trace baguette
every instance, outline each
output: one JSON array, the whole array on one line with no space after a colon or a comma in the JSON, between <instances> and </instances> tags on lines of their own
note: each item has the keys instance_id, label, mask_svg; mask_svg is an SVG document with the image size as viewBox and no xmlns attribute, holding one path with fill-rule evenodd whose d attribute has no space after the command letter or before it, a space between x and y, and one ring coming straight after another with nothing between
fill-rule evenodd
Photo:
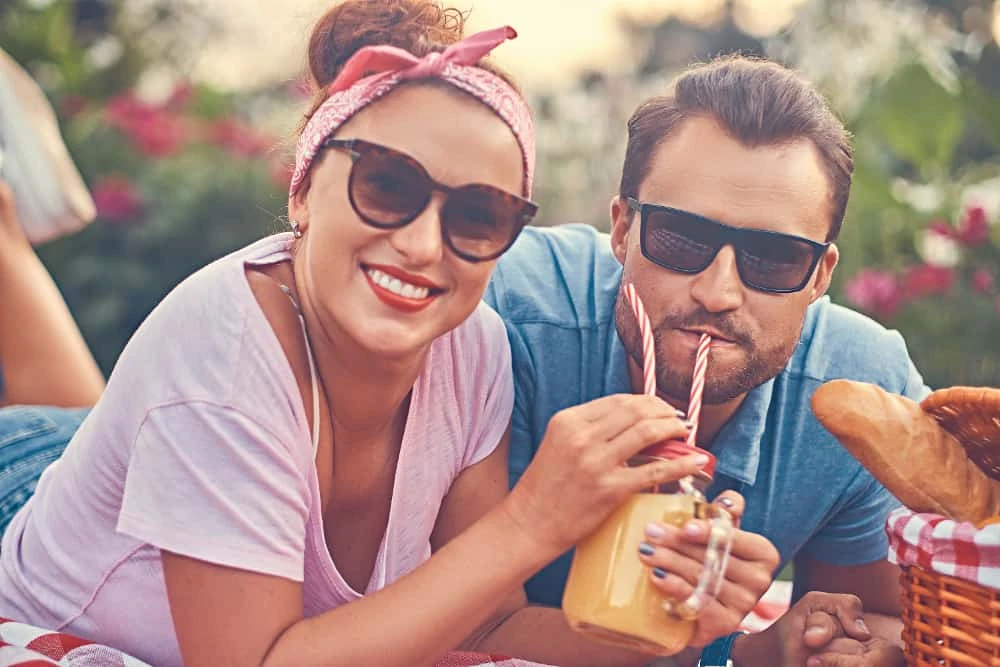
<instances>
[{"instance_id":1,"label":"baguette","mask_svg":"<svg viewBox=\"0 0 1000 667\"><path fill-rule=\"evenodd\" d=\"M905 397L889 393L875 385L847 380L834 380L823 385L814 393L811 403L815 416L868 471L905 505L916 512L931 512L957 520L978 524L1000 513L1000 482L991 480L968 457L960 442L915 402Z\"/></svg>"}]
</instances>

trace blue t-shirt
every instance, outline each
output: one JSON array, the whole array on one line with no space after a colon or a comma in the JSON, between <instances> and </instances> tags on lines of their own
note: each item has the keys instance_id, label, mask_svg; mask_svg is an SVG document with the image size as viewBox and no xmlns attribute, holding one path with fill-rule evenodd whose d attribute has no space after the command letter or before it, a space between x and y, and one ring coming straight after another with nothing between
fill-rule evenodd
<instances>
[{"instance_id":1,"label":"blue t-shirt","mask_svg":"<svg viewBox=\"0 0 1000 667\"><path fill-rule=\"evenodd\" d=\"M861 314L834 304L826 296L809 306L799 344L786 367L777 377L752 390L710 446L718 461L710 498L727 488L740 492L747 500L741 528L768 537L780 552L782 566L801 553L834 565L860 565L886 558L887 543L883 520L900 503L849 454L813 416L809 401L814 390L829 379L844 378L873 383L918 401L930 392L910 360L902 337ZM510 461L511 485L519 479L539 446L550 418L560 410L607 395L632 392L624 348L615 329L614 306L623 269L610 250L609 237L584 224L550 228L527 228L498 264L485 297L505 321L512 349L515 392ZM534 603L559 605L571 557L567 553L528 582L528 596Z\"/></svg>"}]
</instances>

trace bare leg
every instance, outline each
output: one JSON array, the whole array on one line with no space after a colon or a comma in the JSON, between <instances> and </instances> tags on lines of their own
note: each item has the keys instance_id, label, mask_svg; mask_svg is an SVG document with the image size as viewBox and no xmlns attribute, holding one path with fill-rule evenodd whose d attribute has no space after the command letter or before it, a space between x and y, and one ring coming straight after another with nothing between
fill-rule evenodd
<instances>
[{"instance_id":1,"label":"bare leg","mask_svg":"<svg viewBox=\"0 0 1000 667\"><path fill-rule=\"evenodd\" d=\"M25 404L77 407L92 406L104 388L104 379L57 287L26 238L18 221L11 191L0 181L0 370L3 374L4 393L0 396L0 405Z\"/></svg>"}]
</instances>

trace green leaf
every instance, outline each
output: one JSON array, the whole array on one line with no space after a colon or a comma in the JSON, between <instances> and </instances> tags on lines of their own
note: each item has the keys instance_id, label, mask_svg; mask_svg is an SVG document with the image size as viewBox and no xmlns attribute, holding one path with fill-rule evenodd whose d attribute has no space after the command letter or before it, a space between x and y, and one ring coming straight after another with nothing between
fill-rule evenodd
<instances>
[{"instance_id":1,"label":"green leaf","mask_svg":"<svg viewBox=\"0 0 1000 667\"><path fill-rule=\"evenodd\" d=\"M940 86L921 65L914 64L902 68L885 83L872 102L867 120L875 126L896 155L912 164L923 172L944 171L949 167L954 152L963 130L963 116L960 98Z\"/></svg>"},{"instance_id":2,"label":"green leaf","mask_svg":"<svg viewBox=\"0 0 1000 667\"><path fill-rule=\"evenodd\" d=\"M970 114L981 127L995 148L1000 149L1000 97L993 96L974 80L970 77L964 77L961 82L961 91L962 99Z\"/></svg>"}]
</instances>

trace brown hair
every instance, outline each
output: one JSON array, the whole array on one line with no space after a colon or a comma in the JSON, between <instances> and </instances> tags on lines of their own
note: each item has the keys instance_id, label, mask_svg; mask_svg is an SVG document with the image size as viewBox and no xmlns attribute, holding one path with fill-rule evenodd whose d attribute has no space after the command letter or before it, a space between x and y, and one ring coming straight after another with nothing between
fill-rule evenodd
<instances>
[{"instance_id":1,"label":"brown hair","mask_svg":"<svg viewBox=\"0 0 1000 667\"><path fill-rule=\"evenodd\" d=\"M837 239L846 210L854 165L850 135L817 90L796 73L776 63L762 59L731 55L722 57L688 70L675 81L670 93L650 99L638 108L628 122L628 140L619 192L622 197L636 197L657 148L684 120L694 117L710 117L720 124L735 138L748 147L773 145L804 139L811 141L818 151L831 187L831 224L827 240Z\"/></svg>"},{"instance_id":2,"label":"brown hair","mask_svg":"<svg viewBox=\"0 0 1000 667\"><path fill-rule=\"evenodd\" d=\"M388 45L403 49L419 57L435 51L439 52L463 38L465 14L458 9L443 6L434 0L346 0L331 8L315 25L308 45L308 62L311 84L316 92L300 127L299 132L327 97L326 89L334 80L351 56L365 46ZM501 77L515 90L519 90L513 80L499 68L483 62L479 66Z\"/></svg>"}]
</instances>

